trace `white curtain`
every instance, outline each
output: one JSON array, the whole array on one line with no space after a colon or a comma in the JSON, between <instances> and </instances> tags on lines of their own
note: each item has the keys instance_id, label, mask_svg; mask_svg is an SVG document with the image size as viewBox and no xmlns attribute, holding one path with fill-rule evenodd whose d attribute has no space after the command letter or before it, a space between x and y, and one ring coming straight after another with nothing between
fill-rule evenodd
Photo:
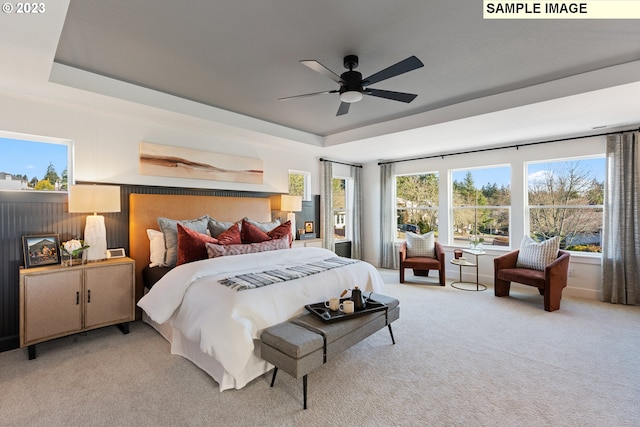
<instances>
[{"instance_id":1,"label":"white curtain","mask_svg":"<svg viewBox=\"0 0 640 427\"><path fill-rule=\"evenodd\" d=\"M605 196L603 239L601 300L613 303L632 304L640 304L640 275L639 270L640 258L640 157L638 141L640 137L640 132L628 132L608 136L606 146L607 168L607 178Z\"/></svg>"},{"instance_id":2,"label":"white curtain","mask_svg":"<svg viewBox=\"0 0 640 427\"><path fill-rule=\"evenodd\" d=\"M332 182L333 174L332 163L328 161L321 161L322 165L321 170L321 201L320 199L321 209L322 239L324 249L325 248L333 251L335 250L334 239L334 223L333 214L332 191Z\"/></svg>"},{"instance_id":3,"label":"white curtain","mask_svg":"<svg viewBox=\"0 0 640 427\"><path fill-rule=\"evenodd\" d=\"M363 237L363 229L362 224L363 220L362 205L362 183L361 179L362 171L362 166L351 166L351 173L353 180L353 202L352 229L353 231L351 247L352 251L351 256L355 259L362 259L363 255L362 245Z\"/></svg>"},{"instance_id":4,"label":"white curtain","mask_svg":"<svg viewBox=\"0 0 640 427\"><path fill-rule=\"evenodd\" d=\"M394 198L394 163L380 164L381 182L380 181L381 190L380 203L381 207L380 218L381 222L380 247L380 253L379 266L383 268L390 268L394 269L398 268L395 254L394 243L396 235L396 226L395 210L396 204Z\"/></svg>"}]
</instances>

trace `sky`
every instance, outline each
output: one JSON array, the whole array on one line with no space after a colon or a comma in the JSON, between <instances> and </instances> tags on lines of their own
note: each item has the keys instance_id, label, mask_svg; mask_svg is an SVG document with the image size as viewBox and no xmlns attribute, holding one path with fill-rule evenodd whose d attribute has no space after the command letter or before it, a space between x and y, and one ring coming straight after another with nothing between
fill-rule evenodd
<instances>
[{"instance_id":1,"label":"sky","mask_svg":"<svg viewBox=\"0 0 640 427\"><path fill-rule=\"evenodd\" d=\"M63 170L67 168L68 160L68 146L63 144L45 143L6 138L0 137L0 171L14 175L19 174L26 174L29 179L36 177L39 179L43 178L50 163L52 163L58 175L62 174Z\"/></svg>"},{"instance_id":2,"label":"sky","mask_svg":"<svg viewBox=\"0 0 640 427\"><path fill-rule=\"evenodd\" d=\"M463 181L466 175L467 171L471 172L475 186L479 188L487 184L491 184L495 183L499 187L509 184L510 180L511 168L507 166L505 167L485 168L460 170L452 172L453 180L459 181ZM584 167L590 169L598 181L604 182L605 176L605 158L589 158L587 159L580 159ZM545 162L541 163L529 163L527 171L530 179L534 179L537 176L542 175L556 163L564 163L562 162Z\"/></svg>"}]
</instances>

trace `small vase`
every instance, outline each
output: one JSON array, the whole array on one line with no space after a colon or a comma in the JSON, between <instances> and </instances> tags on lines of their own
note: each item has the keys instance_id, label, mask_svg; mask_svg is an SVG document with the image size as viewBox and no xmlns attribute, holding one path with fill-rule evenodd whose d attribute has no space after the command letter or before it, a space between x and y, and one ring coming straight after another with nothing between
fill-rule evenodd
<instances>
[{"instance_id":1,"label":"small vase","mask_svg":"<svg viewBox=\"0 0 640 427\"><path fill-rule=\"evenodd\" d=\"M82 265L86 263L86 255L85 251L83 251L75 256L71 255L63 255L62 264L63 266L67 266L68 267Z\"/></svg>"}]
</instances>

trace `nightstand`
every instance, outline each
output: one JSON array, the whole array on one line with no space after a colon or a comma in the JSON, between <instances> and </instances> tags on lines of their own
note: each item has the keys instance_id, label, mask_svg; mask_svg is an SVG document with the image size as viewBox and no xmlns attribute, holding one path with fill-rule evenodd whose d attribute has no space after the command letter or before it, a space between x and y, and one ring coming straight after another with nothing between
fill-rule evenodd
<instances>
[{"instance_id":1,"label":"nightstand","mask_svg":"<svg viewBox=\"0 0 640 427\"><path fill-rule=\"evenodd\" d=\"M318 238L314 238L312 239L306 239L294 240L292 244L293 249L294 248L305 247L322 247L322 239Z\"/></svg>"},{"instance_id":2,"label":"nightstand","mask_svg":"<svg viewBox=\"0 0 640 427\"><path fill-rule=\"evenodd\" d=\"M59 265L33 268L20 270L20 347L28 347L29 359L35 359L35 344L52 339L88 330L116 324L126 335L129 331L129 322L135 320L135 260L128 258L116 258L103 261L92 262L82 265L67 267Z\"/></svg>"}]
</instances>

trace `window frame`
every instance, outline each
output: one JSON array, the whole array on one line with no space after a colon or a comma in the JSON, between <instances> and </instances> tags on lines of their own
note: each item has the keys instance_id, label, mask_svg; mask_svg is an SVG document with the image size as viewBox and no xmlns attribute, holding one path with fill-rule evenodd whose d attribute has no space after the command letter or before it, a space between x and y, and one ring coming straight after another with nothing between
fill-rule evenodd
<instances>
[{"instance_id":1,"label":"window frame","mask_svg":"<svg viewBox=\"0 0 640 427\"><path fill-rule=\"evenodd\" d=\"M438 241L439 214L440 214L439 196L441 181L438 171L428 171L430 172L405 173L395 174L394 178L393 197L395 201L395 206L394 208L396 221L392 224L396 231L395 241L404 241L399 235L400 231L398 229L399 225L396 220L399 216L398 195L398 177L410 176L433 175L436 177L438 184L438 193L435 201L435 205L424 208L421 207L411 208L415 210L428 211L435 211L436 225L434 236L435 240Z\"/></svg>"},{"instance_id":2,"label":"window frame","mask_svg":"<svg viewBox=\"0 0 640 427\"><path fill-rule=\"evenodd\" d=\"M354 188L353 177L350 176L334 175L331 180L344 180L345 184L345 209L338 209L332 204L332 216L334 220L334 231L337 223L336 221L337 211L344 211L345 215L344 222L345 235L341 238L334 232L334 241L348 241L352 240L353 224L353 202L354 204L353 196Z\"/></svg>"},{"instance_id":3,"label":"window frame","mask_svg":"<svg viewBox=\"0 0 640 427\"><path fill-rule=\"evenodd\" d=\"M606 185L606 154L597 155L564 157L524 162L523 169L525 177L524 182L524 193L525 213L524 234L533 238L531 228L531 209L561 209L582 210L587 209L589 210L600 211L601 217L601 225L599 234L600 246L600 252L586 251L579 251L563 248L562 249L581 256L601 256L602 252L602 240L604 229L604 198L602 204L596 205L573 204L541 205L533 205L530 203L529 166L535 164L541 164L568 163L599 159L603 160L604 166L602 181L603 189L603 196ZM596 179L592 175L591 180Z\"/></svg>"},{"instance_id":4,"label":"window frame","mask_svg":"<svg viewBox=\"0 0 640 427\"><path fill-rule=\"evenodd\" d=\"M74 141L67 139L50 137L38 135L26 134L12 132L0 130L0 138L4 139L19 140L32 143L48 144L63 145L67 147L67 161L66 165L67 175L67 189L43 190L37 190L29 188L17 190L0 188L0 191L27 191L37 193L67 193L69 186L75 183L73 170L74 158Z\"/></svg>"},{"instance_id":5,"label":"window frame","mask_svg":"<svg viewBox=\"0 0 640 427\"><path fill-rule=\"evenodd\" d=\"M311 192L311 173L307 171L298 170L294 170L290 169L288 172L289 183L291 175L303 175L303 190L302 201L312 201ZM288 189L290 195L290 186Z\"/></svg>"},{"instance_id":6,"label":"window frame","mask_svg":"<svg viewBox=\"0 0 640 427\"><path fill-rule=\"evenodd\" d=\"M512 181L511 177L513 166L510 162L506 164L498 164L468 167L448 170L449 179L448 194L448 206L450 230L449 245L457 247L467 246L456 240L455 213L456 210L485 210L492 211L505 210L508 218L507 231L506 237L509 239L507 245L496 245L499 247L505 247L509 248L513 245L512 238L512 204L513 202ZM476 200L476 205L463 205L457 206L454 201L454 173L464 172L468 173L479 170L502 169L507 167L509 174L509 180L507 185L509 189L509 205L478 205ZM469 233L469 241L471 241L471 237L478 234L477 225L476 223L474 233ZM474 182L474 187L476 191L481 193L485 183L479 189ZM489 234L492 236L500 236L496 234ZM493 240L491 246L493 246Z\"/></svg>"}]
</instances>

